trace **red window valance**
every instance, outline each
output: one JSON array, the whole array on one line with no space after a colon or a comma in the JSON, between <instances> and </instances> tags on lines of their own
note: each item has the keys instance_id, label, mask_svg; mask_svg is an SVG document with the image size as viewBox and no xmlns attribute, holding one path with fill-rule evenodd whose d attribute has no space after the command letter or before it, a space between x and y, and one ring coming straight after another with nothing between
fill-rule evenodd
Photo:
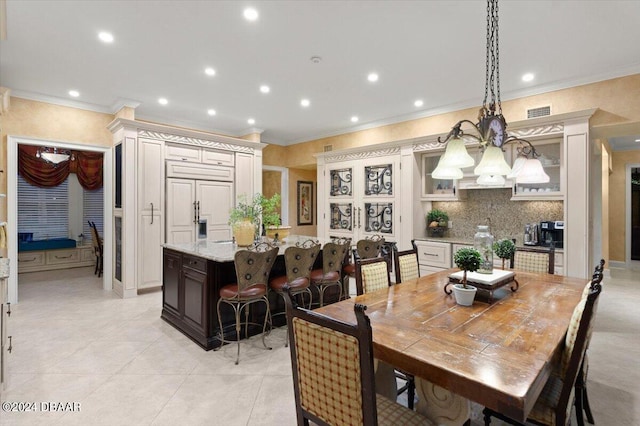
<instances>
[{"instance_id":1,"label":"red window valance","mask_svg":"<svg viewBox=\"0 0 640 426\"><path fill-rule=\"evenodd\" d=\"M41 147L28 145L18 145L18 172L25 180L33 185L40 187L51 187L59 185L68 177L69 173L76 173L79 182L82 187L87 190L95 190L103 187L103 154L99 153L82 151L70 151L72 155L70 160L62 162L56 165L37 157L36 154Z\"/></svg>"}]
</instances>

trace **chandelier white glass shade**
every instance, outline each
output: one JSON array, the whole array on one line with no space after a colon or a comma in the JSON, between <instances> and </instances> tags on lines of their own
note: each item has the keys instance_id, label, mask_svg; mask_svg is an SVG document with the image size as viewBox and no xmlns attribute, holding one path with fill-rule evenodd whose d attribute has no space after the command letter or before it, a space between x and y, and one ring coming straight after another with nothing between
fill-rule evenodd
<instances>
[{"instance_id":1,"label":"chandelier white glass shade","mask_svg":"<svg viewBox=\"0 0 640 426\"><path fill-rule=\"evenodd\" d=\"M74 159L72 152L68 150L55 148L44 147L40 147L35 154L37 158L40 158L56 166L61 163Z\"/></svg>"},{"instance_id":2,"label":"chandelier white glass shade","mask_svg":"<svg viewBox=\"0 0 640 426\"><path fill-rule=\"evenodd\" d=\"M540 161L535 158L528 158L525 162L518 174L515 177L516 183L521 184L525 184L548 183L550 180L550 178L545 172Z\"/></svg>"},{"instance_id":3,"label":"chandelier white glass shade","mask_svg":"<svg viewBox=\"0 0 640 426\"><path fill-rule=\"evenodd\" d=\"M544 172L541 162L537 159L539 155L531 143L523 139L508 135L506 131L507 123L501 112L499 64L498 27L498 0L487 0L487 16L485 76L485 95L479 113L477 123L467 120L460 120L443 139L439 137L438 142L447 145L445 151L432 175L436 179L457 179L451 176L462 176L461 168L473 166L475 161L467 152L464 143L464 137L478 143L483 153L480 163L474 168L474 174L478 176L477 183L484 185L501 185L505 183L504 176L516 179L516 183L549 183L549 176ZM518 141L518 155L512 169L504 159L504 145ZM467 134L462 128L466 124L472 132Z\"/></svg>"}]
</instances>

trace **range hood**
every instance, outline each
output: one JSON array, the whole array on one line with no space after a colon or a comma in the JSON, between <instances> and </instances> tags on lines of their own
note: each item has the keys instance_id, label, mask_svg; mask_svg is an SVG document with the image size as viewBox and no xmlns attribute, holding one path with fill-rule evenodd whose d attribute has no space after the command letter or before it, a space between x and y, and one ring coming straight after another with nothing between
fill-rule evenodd
<instances>
[{"instance_id":1,"label":"range hood","mask_svg":"<svg viewBox=\"0 0 640 426\"><path fill-rule=\"evenodd\" d=\"M461 179L457 182L458 189L462 190L477 189L489 189L512 188L515 183L513 179L505 179L505 183L501 185L481 185L476 182L478 176L466 176Z\"/></svg>"}]
</instances>

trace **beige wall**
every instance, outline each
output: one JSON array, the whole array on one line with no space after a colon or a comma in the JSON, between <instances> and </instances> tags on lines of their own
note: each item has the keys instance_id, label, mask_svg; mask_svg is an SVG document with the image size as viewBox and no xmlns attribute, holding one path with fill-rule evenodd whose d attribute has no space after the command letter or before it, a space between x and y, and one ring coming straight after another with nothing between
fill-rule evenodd
<instances>
[{"instance_id":1,"label":"beige wall","mask_svg":"<svg viewBox=\"0 0 640 426\"><path fill-rule=\"evenodd\" d=\"M265 197L270 198L274 195L281 193L281 179L282 173L278 171L262 170L262 193ZM278 207L278 212L281 213L282 206Z\"/></svg>"},{"instance_id":2,"label":"beige wall","mask_svg":"<svg viewBox=\"0 0 640 426\"><path fill-rule=\"evenodd\" d=\"M609 257L613 261L625 262L626 258L625 231L626 233L626 220L625 216L627 207L626 202L626 168L627 164L640 164L640 150L633 151L612 151L612 159L613 171L609 177L609 206L611 207L609 211Z\"/></svg>"}]
</instances>

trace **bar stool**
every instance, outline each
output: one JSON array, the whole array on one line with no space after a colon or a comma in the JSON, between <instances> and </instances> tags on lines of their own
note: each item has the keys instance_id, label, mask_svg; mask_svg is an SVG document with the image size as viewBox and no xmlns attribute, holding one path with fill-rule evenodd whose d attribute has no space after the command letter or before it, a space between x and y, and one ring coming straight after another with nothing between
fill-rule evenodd
<instances>
[{"instance_id":1,"label":"bar stool","mask_svg":"<svg viewBox=\"0 0 640 426\"><path fill-rule=\"evenodd\" d=\"M322 253L323 265L322 269L318 269L312 270L310 275L311 283L317 287L319 295L319 307L324 306L324 293L326 289L332 286L337 286L339 290L339 296L338 300L342 300L342 289L341 274L342 264L348 251L350 244L350 240L344 240L342 241L326 243L322 249Z\"/></svg>"},{"instance_id":2,"label":"bar stool","mask_svg":"<svg viewBox=\"0 0 640 426\"><path fill-rule=\"evenodd\" d=\"M283 297L284 286L289 286L289 293L293 297L300 295L309 294L309 309L311 308L312 298L312 293L310 289L310 274L321 247L319 242L310 239L287 248L284 255L285 259L285 263L286 275L273 278L269 283L269 288L278 294ZM288 335L285 345L288 346ZM302 298L304 303L304 296Z\"/></svg>"},{"instance_id":3,"label":"bar stool","mask_svg":"<svg viewBox=\"0 0 640 426\"><path fill-rule=\"evenodd\" d=\"M355 263L360 259L368 259L378 257L382 251L382 247L385 241L384 238L378 235L376 235L357 241L356 248L352 251L353 255L353 263L349 263L343 267L343 272L346 276L344 281L347 282L349 277L356 278L356 270ZM349 292L348 286L345 284L345 293L347 296Z\"/></svg>"},{"instance_id":4,"label":"bar stool","mask_svg":"<svg viewBox=\"0 0 640 426\"><path fill-rule=\"evenodd\" d=\"M266 306L265 318L263 322L262 343L266 349L273 349L265 344L266 323L271 321L269 302L267 295L267 282L269 274L277 256L279 248L262 243L250 249L237 251L234 256L234 262L237 279L237 283L226 285L220 289L217 310L221 340L221 345L218 349L224 345L224 331L220 307L223 302L234 308L237 345L237 355L235 364L239 364L240 350L240 337L241 325L240 316L243 309L245 310L245 339L248 334L249 305L258 302L264 302Z\"/></svg>"}]
</instances>

